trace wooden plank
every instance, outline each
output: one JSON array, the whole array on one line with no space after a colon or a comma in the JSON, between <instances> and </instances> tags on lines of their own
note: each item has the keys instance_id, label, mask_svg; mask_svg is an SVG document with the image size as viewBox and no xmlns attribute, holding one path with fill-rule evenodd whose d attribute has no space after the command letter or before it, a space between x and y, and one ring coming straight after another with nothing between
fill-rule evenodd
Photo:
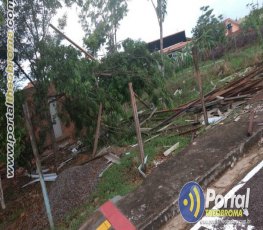
<instances>
[{"instance_id":1,"label":"wooden plank","mask_svg":"<svg viewBox=\"0 0 263 230\"><path fill-rule=\"evenodd\" d=\"M144 152L143 143L141 135L140 126L138 115L136 102L134 93L131 81L128 85L129 87L131 102L133 111L133 115L135 124L137 139L139 147L141 162L142 168L141 166L142 171L144 171L145 173L146 168L144 162Z\"/></svg>"},{"instance_id":2,"label":"wooden plank","mask_svg":"<svg viewBox=\"0 0 263 230\"><path fill-rule=\"evenodd\" d=\"M170 154L179 147L179 142L177 143L168 149L163 153L164 156L168 156Z\"/></svg>"},{"instance_id":3,"label":"wooden plank","mask_svg":"<svg viewBox=\"0 0 263 230\"><path fill-rule=\"evenodd\" d=\"M110 153L104 156L104 158L105 158L109 161L116 164L120 164L120 158L112 153Z\"/></svg>"},{"instance_id":4,"label":"wooden plank","mask_svg":"<svg viewBox=\"0 0 263 230\"><path fill-rule=\"evenodd\" d=\"M157 110L157 108L154 108L154 109L150 115L150 116L145 119L145 120L140 123L140 127L141 126L149 120L151 119L154 114Z\"/></svg>"}]
</instances>

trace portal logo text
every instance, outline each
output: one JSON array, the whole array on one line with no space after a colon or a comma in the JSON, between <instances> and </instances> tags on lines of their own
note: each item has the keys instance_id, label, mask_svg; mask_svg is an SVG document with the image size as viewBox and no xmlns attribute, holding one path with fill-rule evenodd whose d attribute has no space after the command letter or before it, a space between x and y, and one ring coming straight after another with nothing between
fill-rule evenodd
<instances>
[{"instance_id":1,"label":"portal logo text","mask_svg":"<svg viewBox=\"0 0 263 230\"><path fill-rule=\"evenodd\" d=\"M14 176L14 147L16 140L15 141L14 126L14 83L13 85L14 79L14 7L15 5L14 0L8 0L7 5L7 26L8 30L7 33L7 66L5 72L6 72L7 80L7 91L5 97L6 97L5 102L5 104L7 108L6 116L7 120L7 178L13 178Z\"/></svg>"},{"instance_id":2,"label":"portal logo text","mask_svg":"<svg viewBox=\"0 0 263 230\"><path fill-rule=\"evenodd\" d=\"M187 222L191 223L195 223L199 221L202 217L204 212L207 217L247 217L249 214L248 210L250 194L250 188L247 188L246 192L247 193L243 195L239 194L235 194L227 196L224 196L220 194L216 194L215 190L209 188L207 189L206 198L205 197L201 187L198 183L194 182L187 182L183 187L180 193L178 203L181 215ZM213 210L208 208L214 206Z\"/></svg>"},{"instance_id":3,"label":"portal logo text","mask_svg":"<svg viewBox=\"0 0 263 230\"><path fill-rule=\"evenodd\" d=\"M242 217L248 215L245 213L247 210L249 205L250 189L251 188L247 188L246 194L242 195L239 194L237 195L228 196L224 197L224 196L220 194L216 194L214 189L209 189L208 187L207 191L206 200L206 208L205 213L206 211L206 216L215 217L223 217L227 216L230 217ZM210 205L211 202L214 203L217 209L208 209Z\"/></svg>"}]
</instances>

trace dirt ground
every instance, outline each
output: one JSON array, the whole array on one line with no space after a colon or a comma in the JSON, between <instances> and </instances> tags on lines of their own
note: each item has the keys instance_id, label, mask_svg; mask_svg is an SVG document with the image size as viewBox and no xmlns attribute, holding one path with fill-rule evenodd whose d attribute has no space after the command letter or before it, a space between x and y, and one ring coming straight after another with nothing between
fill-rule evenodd
<instances>
[{"instance_id":1,"label":"dirt ground","mask_svg":"<svg viewBox=\"0 0 263 230\"><path fill-rule=\"evenodd\" d=\"M58 222L75 208L82 204L94 191L98 181L98 177L102 170L106 168L107 162L103 157L99 159L83 165L82 164L90 159L91 159L91 153L84 152L75 156L72 161L71 161L59 170L57 178L55 182L46 182L53 216L56 223ZM48 224L47 216L45 210L41 188L39 182L28 186L24 188L21 187L32 180L29 177L25 176L26 171L23 167L16 170L16 177L12 179L8 179L4 176L2 176L2 181L6 206L5 210L0 209L0 229L10 230L25 229L43 229L47 228ZM48 168L51 170L48 173L54 172L54 157L51 155L42 162L42 168ZM66 149L72 147L68 147L59 151L58 162L62 162L72 157L71 153ZM114 147L109 148L111 152L119 156L126 151L126 148ZM50 155L51 151L47 151L41 158ZM0 172L4 173L4 169L2 165L2 170L0 167Z\"/></svg>"}]
</instances>

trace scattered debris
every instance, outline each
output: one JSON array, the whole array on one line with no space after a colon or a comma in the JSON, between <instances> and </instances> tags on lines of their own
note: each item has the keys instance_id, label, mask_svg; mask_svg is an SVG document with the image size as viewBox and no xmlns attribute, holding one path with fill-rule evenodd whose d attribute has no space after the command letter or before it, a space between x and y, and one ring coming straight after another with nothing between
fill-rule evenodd
<instances>
[{"instance_id":1,"label":"scattered debris","mask_svg":"<svg viewBox=\"0 0 263 230\"><path fill-rule=\"evenodd\" d=\"M105 147L100 150L96 155L96 157L102 156L108 153L110 148L110 146L106 147Z\"/></svg>"},{"instance_id":2,"label":"scattered debris","mask_svg":"<svg viewBox=\"0 0 263 230\"><path fill-rule=\"evenodd\" d=\"M81 152L85 151L84 150L83 147L84 147L82 142L79 140L75 145L71 146L69 150L70 150L73 155L74 156L75 156Z\"/></svg>"},{"instance_id":3,"label":"scattered debris","mask_svg":"<svg viewBox=\"0 0 263 230\"><path fill-rule=\"evenodd\" d=\"M26 177L27 176L34 179L35 178L39 178L40 177L39 174L30 174L26 173ZM51 173L49 174L43 174L43 177L53 177L58 175L55 173Z\"/></svg>"},{"instance_id":4,"label":"scattered debris","mask_svg":"<svg viewBox=\"0 0 263 230\"><path fill-rule=\"evenodd\" d=\"M162 154L165 156L167 156L179 147L179 142L177 143L171 147Z\"/></svg>"},{"instance_id":5,"label":"scattered debris","mask_svg":"<svg viewBox=\"0 0 263 230\"><path fill-rule=\"evenodd\" d=\"M182 93L182 89L176 89L176 90L173 95L175 96L183 94Z\"/></svg>"},{"instance_id":6,"label":"scattered debris","mask_svg":"<svg viewBox=\"0 0 263 230\"><path fill-rule=\"evenodd\" d=\"M72 157L70 158L65 161L61 163L60 164L57 169L59 170L60 169L66 165L66 164L75 158Z\"/></svg>"},{"instance_id":7,"label":"scattered debris","mask_svg":"<svg viewBox=\"0 0 263 230\"><path fill-rule=\"evenodd\" d=\"M143 142L146 143L159 136L160 136L160 134L156 134L158 135L155 135L148 139ZM133 148L137 146L139 145L137 144L131 145L132 149Z\"/></svg>"},{"instance_id":8,"label":"scattered debris","mask_svg":"<svg viewBox=\"0 0 263 230\"><path fill-rule=\"evenodd\" d=\"M205 100L205 106L208 111L214 108L225 108L222 110L220 109L225 119L226 115L223 110L233 109L245 103L248 98L249 98L257 92L263 89L263 85L261 84L263 79L261 75L263 71L263 66L258 66L251 70L245 72L245 74L239 74L239 78L229 83L222 87L213 90L204 96ZM198 113L202 112L201 99L197 99L170 110L155 111L155 115L167 113L173 113L167 119L163 120L157 125L151 129L151 132L158 130L157 132L160 132L168 128L175 119L179 116L185 113L190 112ZM251 106L248 106L244 109L249 110Z\"/></svg>"},{"instance_id":9,"label":"scattered debris","mask_svg":"<svg viewBox=\"0 0 263 230\"><path fill-rule=\"evenodd\" d=\"M157 108L154 108L152 112L149 117L148 117L143 121L140 123L140 127L141 126L149 120L151 119L154 114L157 110Z\"/></svg>"},{"instance_id":10,"label":"scattered debris","mask_svg":"<svg viewBox=\"0 0 263 230\"><path fill-rule=\"evenodd\" d=\"M138 168L139 171L141 175L145 178L146 178L146 174L143 172L142 168L142 164L140 164ZM148 154L144 159L144 165L146 165L148 158Z\"/></svg>"},{"instance_id":11,"label":"scattered debris","mask_svg":"<svg viewBox=\"0 0 263 230\"><path fill-rule=\"evenodd\" d=\"M164 159L159 161L155 160L153 162L154 166L157 167L159 167L157 166L164 162Z\"/></svg>"},{"instance_id":12,"label":"scattered debris","mask_svg":"<svg viewBox=\"0 0 263 230\"><path fill-rule=\"evenodd\" d=\"M53 173L49 174L43 174L43 177L44 181L55 181L57 177L57 174L56 173ZM27 175L30 176L32 178L37 178L29 182L22 186L22 188L27 187L27 186L40 181L40 178L38 174L33 174L35 175L29 174Z\"/></svg>"},{"instance_id":13,"label":"scattered debris","mask_svg":"<svg viewBox=\"0 0 263 230\"><path fill-rule=\"evenodd\" d=\"M219 116L215 116L217 117L210 117L208 118L208 122L209 124L213 124L223 119L223 117ZM204 121L202 123L204 126Z\"/></svg>"},{"instance_id":14,"label":"scattered debris","mask_svg":"<svg viewBox=\"0 0 263 230\"><path fill-rule=\"evenodd\" d=\"M240 116L238 116L233 120L236 122L240 120Z\"/></svg>"},{"instance_id":15,"label":"scattered debris","mask_svg":"<svg viewBox=\"0 0 263 230\"><path fill-rule=\"evenodd\" d=\"M106 171L114 164L112 163L111 163L108 165L107 166L99 175L99 178L101 178Z\"/></svg>"},{"instance_id":16,"label":"scattered debris","mask_svg":"<svg viewBox=\"0 0 263 230\"><path fill-rule=\"evenodd\" d=\"M109 161L113 163L120 164L120 158L117 156L111 153L108 154L103 157L105 158Z\"/></svg>"}]
</instances>

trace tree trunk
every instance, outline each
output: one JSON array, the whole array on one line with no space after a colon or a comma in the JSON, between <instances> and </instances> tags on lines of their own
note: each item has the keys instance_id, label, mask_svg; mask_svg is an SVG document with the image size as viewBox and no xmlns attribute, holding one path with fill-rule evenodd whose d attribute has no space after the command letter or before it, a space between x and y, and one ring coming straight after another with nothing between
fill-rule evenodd
<instances>
[{"instance_id":1,"label":"tree trunk","mask_svg":"<svg viewBox=\"0 0 263 230\"><path fill-rule=\"evenodd\" d=\"M160 21L159 25L160 29L160 53L163 54L163 23Z\"/></svg>"},{"instance_id":2,"label":"tree trunk","mask_svg":"<svg viewBox=\"0 0 263 230\"><path fill-rule=\"evenodd\" d=\"M162 20L161 18L159 23L160 31L160 46L161 62L161 69L162 75L164 78L165 73L164 64L163 49L163 25Z\"/></svg>"}]
</instances>

